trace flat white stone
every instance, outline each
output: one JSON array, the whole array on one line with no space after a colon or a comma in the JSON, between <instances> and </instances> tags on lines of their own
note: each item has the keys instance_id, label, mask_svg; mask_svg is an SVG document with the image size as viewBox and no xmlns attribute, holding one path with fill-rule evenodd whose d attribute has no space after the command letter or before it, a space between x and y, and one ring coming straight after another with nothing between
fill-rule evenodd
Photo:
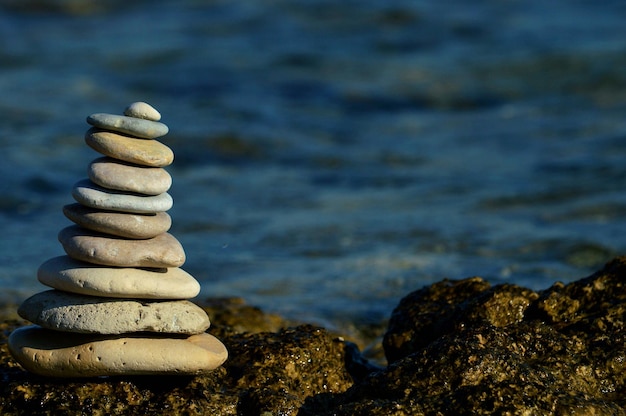
<instances>
[{"instance_id":1,"label":"flat white stone","mask_svg":"<svg viewBox=\"0 0 626 416\"><path fill-rule=\"evenodd\" d=\"M58 233L58 238L66 253L72 258L95 264L122 267L140 267L157 268L178 267L184 264L186 257L183 247L175 237L168 233L164 233L149 239L140 240L117 237L95 232L78 226L74 225L63 229Z\"/></svg>"},{"instance_id":2,"label":"flat white stone","mask_svg":"<svg viewBox=\"0 0 626 416\"><path fill-rule=\"evenodd\" d=\"M26 370L39 375L51 377L85 377L135 375L193 375L206 373L222 365L227 358L228 353L224 345L214 336L204 333L182 338L168 338L144 335L130 336L104 336L66 333L62 334L33 325L19 328L12 332L8 341L9 352Z\"/></svg>"},{"instance_id":3,"label":"flat white stone","mask_svg":"<svg viewBox=\"0 0 626 416\"><path fill-rule=\"evenodd\" d=\"M170 195L166 193L154 196L148 196L114 191L98 186L88 179L84 179L76 183L72 190L72 195L76 201L86 206L99 209L135 213L150 213L163 212L169 210L173 205L173 201Z\"/></svg>"},{"instance_id":4,"label":"flat white stone","mask_svg":"<svg viewBox=\"0 0 626 416\"><path fill-rule=\"evenodd\" d=\"M91 125L98 128L130 135L134 137L146 139L154 139L166 135L169 130L165 124L155 121L132 117L103 113L96 113L87 117L87 122Z\"/></svg>"},{"instance_id":5,"label":"flat white stone","mask_svg":"<svg viewBox=\"0 0 626 416\"><path fill-rule=\"evenodd\" d=\"M56 290L50 290L35 294L23 302L18 309L18 313L21 317L45 328L60 331L83 333L116 334L139 332L151 332L181 334L199 334L209 328L210 322L206 312L198 306L186 300L166 301L142 301L80 295Z\"/></svg>"},{"instance_id":6,"label":"flat white stone","mask_svg":"<svg viewBox=\"0 0 626 416\"><path fill-rule=\"evenodd\" d=\"M166 212L162 212L146 214L129 213L110 211L104 211L88 207L78 203L74 203L63 206L63 212L67 218L82 227L95 231L111 235L135 239L146 239L151 238L166 232L170 229L172 223L171 218Z\"/></svg>"},{"instance_id":7,"label":"flat white stone","mask_svg":"<svg viewBox=\"0 0 626 416\"><path fill-rule=\"evenodd\" d=\"M87 171L90 180L96 184L105 188L125 192L130 192L148 195L158 195L168 191L172 183L172 179L169 173L163 168L139 166L108 157L102 157L91 162Z\"/></svg>"},{"instance_id":8,"label":"flat white stone","mask_svg":"<svg viewBox=\"0 0 626 416\"><path fill-rule=\"evenodd\" d=\"M93 296L120 298L149 299L190 299L198 295L200 291L200 285L195 278L182 269L176 268L149 269L109 267L100 266L76 260L68 256L58 256L43 263L38 269L37 278L43 284L62 291Z\"/></svg>"},{"instance_id":9,"label":"flat white stone","mask_svg":"<svg viewBox=\"0 0 626 416\"><path fill-rule=\"evenodd\" d=\"M127 107L124 112L124 115L131 117L139 118L148 120L157 121L161 120L161 114L153 107L149 104L144 102L134 102Z\"/></svg>"}]
</instances>

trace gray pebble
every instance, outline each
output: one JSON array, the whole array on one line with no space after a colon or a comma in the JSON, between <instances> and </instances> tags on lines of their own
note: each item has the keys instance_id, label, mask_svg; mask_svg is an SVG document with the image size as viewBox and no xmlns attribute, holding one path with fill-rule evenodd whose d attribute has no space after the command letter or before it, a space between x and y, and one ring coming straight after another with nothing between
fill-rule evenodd
<instances>
[{"instance_id":1,"label":"gray pebble","mask_svg":"<svg viewBox=\"0 0 626 416\"><path fill-rule=\"evenodd\" d=\"M166 135L169 130L167 126L160 122L131 117L102 113L96 113L87 117L87 122L91 125L98 128L130 135L138 138L149 139L154 139Z\"/></svg>"},{"instance_id":2,"label":"gray pebble","mask_svg":"<svg viewBox=\"0 0 626 416\"><path fill-rule=\"evenodd\" d=\"M72 190L72 195L76 201L84 205L92 208L132 213L151 213L164 212L170 209L173 205L173 200L169 194L165 193L154 196L147 196L113 191L99 186L87 179L84 179L75 184Z\"/></svg>"}]
</instances>

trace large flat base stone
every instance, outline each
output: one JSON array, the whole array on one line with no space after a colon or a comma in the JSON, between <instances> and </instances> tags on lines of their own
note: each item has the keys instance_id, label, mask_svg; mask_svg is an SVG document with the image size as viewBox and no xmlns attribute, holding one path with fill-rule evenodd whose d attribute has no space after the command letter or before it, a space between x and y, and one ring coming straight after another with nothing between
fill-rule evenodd
<instances>
[{"instance_id":1,"label":"large flat base stone","mask_svg":"<svg viewBox=\"0 0 626 416\"><path fill-rule=\"evenodd\" d=\"M26 370L40 375L54 377L85 377L131 375L192 375L206 373L220 366L227 358L228 354L224 345L212 335L205 333L185 337L171 338L144 334L116 336L89 335L57 332L34 325L20 328L12 332L8 342L9 349L12 355Z\"/></svg>"}]
</instances>

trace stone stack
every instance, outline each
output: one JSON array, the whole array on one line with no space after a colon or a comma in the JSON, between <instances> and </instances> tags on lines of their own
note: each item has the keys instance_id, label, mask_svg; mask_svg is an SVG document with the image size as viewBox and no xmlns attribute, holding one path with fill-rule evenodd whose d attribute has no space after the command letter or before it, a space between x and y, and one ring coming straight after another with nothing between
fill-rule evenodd
<instances>
[{"instance_id":1,"label":"stone stack","mask_svg":"<svg viewBox=\"0 0 626 416\"><path fill-rule=\"evenodd\" d=\"M73 188L72 195L77 202L63 207L64 216L76 224L60 230L59 240L67 255L47 260L38 270L38 281L54 289L36 294L23 302L17 311L21 316L35 324L15 330L9 338L9 349L14 358L27 370L45 376L66 377L159 374L197 374L215 369L227 359L227 352L220 340L205 332L211 324L205 311L188 300L199 294L200 286L196 279L180 268L185 261L185 252L177 239L167 232L172 224L167 212L174 204L168 192L172 181L164 167L172 164L174 156L170 148L155 139L167 134L169 128L159 121L161 117L158 111L144 102L130 104L123 116L99 113L89 116L86 121L93 126L85 135L86 144L105 156L90 162L87 179L79 181Z\"/></svg>"}]
</instances>

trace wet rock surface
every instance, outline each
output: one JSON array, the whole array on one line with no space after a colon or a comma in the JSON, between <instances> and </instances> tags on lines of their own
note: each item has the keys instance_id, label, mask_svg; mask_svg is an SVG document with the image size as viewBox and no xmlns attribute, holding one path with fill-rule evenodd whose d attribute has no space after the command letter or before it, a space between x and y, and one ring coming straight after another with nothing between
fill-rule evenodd
<instances>
[{"instance_id":1,"label":"wet rock surface","mask_svg":"<svg viewBox=\"0 0 626 416\"><path fill-rule=\"evenodd\" d=\"M456 414L626 415L626 289L626 256L614 260L592 276L567 285L557 283L545 290L537 292L514 285L491 286L479 278L440 282L407 295L392 313L383 345L389 364L386 368L377 368L366 361L355 345L322 328L291 323L246 304L238 299L214 299L202 305L216 322L209 331L223 340L232 356L222 367L207 375L192 377L113 377L76 380L45 378L24 372L7 354L6 339L11 330L24 324L11 311L11 304L1 314L0 370L3 382L0 388L0 413L4 415L74 415L78 414L169 415L253 415L272 414L295 415L419 415Z\"/></svg>"},{"instance_id":2,"label":"wet rock surface","mask_svg":"<svg viewBox=\"0 0 626 416\"><path fill-rule=\"evenodd\" d=\"M335 397L324 411L315 411L315 398L309 401L304 414L439 415L481 414L576 415L625 415L626 407L626 256L608 263L604 269L589 277L567 285L557 283L547 290L536 292L513 285L490 286L480 278L440 282L412 293L403 299L393 313L383 343L390 365L384 370L372 373L344 393Z\"/></svg>"}]
</instances>

